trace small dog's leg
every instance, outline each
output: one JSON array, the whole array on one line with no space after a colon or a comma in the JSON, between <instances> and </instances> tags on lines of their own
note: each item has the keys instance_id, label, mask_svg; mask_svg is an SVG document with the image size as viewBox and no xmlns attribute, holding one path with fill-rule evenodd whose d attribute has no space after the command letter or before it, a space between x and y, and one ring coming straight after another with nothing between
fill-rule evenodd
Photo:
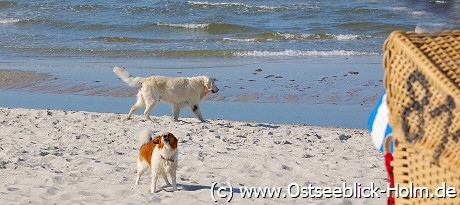
<instances>
[{"instance_id":1,"label":"small dog's leg","mask_svg":"<svg viewBox=\"0 0 460 205\"><path fill-rule=\"evenodd\" d=\"M136 181L136 185L139 185L140 178L142 174L141 175L138 171Z\"/></svg>"},{"instance_id":2,"label":"small dog's leg","mask_svg":"<svg viewBox=\"0 0 460 205\"><path fill-rule=\"evenodd\" d=\"M152 171L151 186L151 193L154 194L152 193L156 192L156 184L158 176L157 173Z\"/></svg>"},{"instance_id":3,"label":"small dog's leg","mask_svg":"<svg viewBox=\"0 0 460 205\"><path fill-rule=\"evenodd\" d=\"M173 191L177 191L176 179L175 170L173 175L172 173L172 179L173 187Z\"/></svg>"},{"instance_id":4,"label":"small dog's leg","mask_svg":"<svg viewBox=\"0 0 460 205\"><path fill-rule=\"evenodd\" d=\"M142 163L147 163L145 162L138 162L137 175L136 181L136 185L139 185L140 178L145 172L149 167Z\"/></svg>"},{"instance_id":5,"label":"small dog's leg","mask_svg":"<svg viewBox=\"0 0 460 205\"><path fill-rule=\"evenodd\" d=\"M172 186L168 179L166 174L163 175L164 180L167 185L168 186Z\"/></svg>"},{"instance_id":6,"label":"small dog's leg","mask_svg":"<svg viewBox=\"0 0 460 205\"><path fill-rule=\"evenodd\" d=\"M173 191L177 191L176 178L176 171L175 169L171 169L169 172L170 176L172 181Z\"/></svg>"}]
</instances>

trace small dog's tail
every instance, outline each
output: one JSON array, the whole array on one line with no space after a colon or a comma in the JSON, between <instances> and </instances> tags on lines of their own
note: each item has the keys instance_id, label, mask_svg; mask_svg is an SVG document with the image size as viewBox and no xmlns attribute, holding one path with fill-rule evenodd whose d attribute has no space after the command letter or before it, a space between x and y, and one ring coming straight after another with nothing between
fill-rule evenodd
<instances>
[{"instance_id":1,"label":"small dog's tail","mask_svg":"<svg viewBox=\"0 0 460 205\"><path fill-rule=\"evenodd\" d=\"M139 138L139 142L141 146L142 145L146 143L148 143L153 140L152 139L153 134L151 130L146 128L144 129L142 129L138 134Z\"/></svg>"},{"instance_id":2,"label":"small dog's tail","mask_svg":"<svg viewBox=\"0 0 460 205\"><path fill-rule=\"evenodd\" d=\"M134 87L135 86L142 83L142 79L144 78L138 77L134 77L128 72L124 69L119 67L114 67L113 71L116 75L130 86Z\"/></svg>"}]
</instances>

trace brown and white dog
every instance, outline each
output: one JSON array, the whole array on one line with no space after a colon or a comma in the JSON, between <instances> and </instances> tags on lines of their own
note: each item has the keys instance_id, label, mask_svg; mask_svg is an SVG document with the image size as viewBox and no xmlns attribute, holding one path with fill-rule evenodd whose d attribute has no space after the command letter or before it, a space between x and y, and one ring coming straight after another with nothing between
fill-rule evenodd
<instances>
[{"instance_id":1,"label":"brown and white dog","mask_svg":"<svg viewBox=\"0 0 460 205\"><path fill-rule=\"evenodd\" d=\"M140 133L139 138L142 145L141 146L139 151L139 155L137 169L137 176L136 183L138 186L140 178L144 172L150 168L151 172L151 193L156 192L156 183L159 175L161 175L165 181L167 185L173 187L173 191L177 191L176 178L176 170L178 163L178 156L179 152L177 148L178 144L178 140L172 133L168 132L162 134L152 139L152 134L150 130L145 130ZM167 175L168 174L172 181L172 186L168 180Z\"/></svg>"},{"instance_id":2,"label":"brown and white dog","mask_svg":"<svg viewBox=\"0 0 460 205\"><path fill-rule=\"evenodd\" d=\"M118 67L114 67L113 72L122 80L131 86L141 85L137 95L137 101L131 108L126 119L127 121L135 111L140 108L145 107L144 115L147 120L150 120L150 112L158 103L161 100L172 105L174 121L178 121L180 109L186 107L190 107L192 111L200 121L204 121L201 112L199 104L209 92L216 93L219 91L213 79L207 76L201 76L185 78L183 77L172 78L163 76L151 76L146 78L138 77L133 77L130 73L123 69Z\"/></svg>"}]
</instances>

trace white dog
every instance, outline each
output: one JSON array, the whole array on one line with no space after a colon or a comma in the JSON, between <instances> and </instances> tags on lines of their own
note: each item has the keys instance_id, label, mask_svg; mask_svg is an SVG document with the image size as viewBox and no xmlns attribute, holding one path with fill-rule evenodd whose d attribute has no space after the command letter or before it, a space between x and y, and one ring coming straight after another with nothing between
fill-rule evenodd
<instances>
[{"instance_id":1,"label":"white dog","mask_svg":"<svg viewBox=\"0 0 460 205\"><path fill-rule=\"evenodd\" d=\"M173 116L176 121L178 120L180 109L189 106L199 120L204 121L199 107L199 103L209 92L216 93L220 90L216 86L214 80L206 76L202 76L186 78L183 77L171 78L163 76L153 76L146 78L138 77L134 77L125 70L118 67L114 67L113 72L130 86L134 86L139 83L141 86L137 95L137 101L131 108L126 119L129 120L133 112L142 107L146 107L144 115L147 120L150 120L150 111L157 105L160 100L162 100L172 105L173 111Z\"/></svg>"},{"instance_id":2,"label":"white dog","mask_svg":"<svg viewBox=\"0 0 460 205\"><path fill-rule=\"evenodd\" d=\"M178 163L178 156L179 152L177 148L178 144L178 140L172 133L168 132L162 134L152 139L152 133L148 130L144 130L139 136L140 141L142 145L139 150L139 155L138 160L136 184L138 185L142 174L150 168L151 172L151 193L154 193L156 190L156 185L158 176L162 176L168 186L172 186L173 187L173 191L177 191L176 178L176 171ZM167 178L167 174L169 175L172 181L172 185L170 183Z\"/></svg>"}]
</instances>

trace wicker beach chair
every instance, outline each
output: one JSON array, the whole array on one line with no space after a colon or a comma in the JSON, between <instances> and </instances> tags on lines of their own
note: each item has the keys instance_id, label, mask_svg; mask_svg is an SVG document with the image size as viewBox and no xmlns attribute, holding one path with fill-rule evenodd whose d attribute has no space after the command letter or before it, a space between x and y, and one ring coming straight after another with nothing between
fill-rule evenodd
<instances>
[{"instance_id":1,"label":"wicker beach chair","mask_svg":"<svg viewBox=\"0 0 460 205\"><path fill-rule=\"evenodd\" d=\"M385 73L384 82L387 95L387 101L389 112L389 123L393 130L388 139L394 139L394 151L392 155L392 172L395 188L401 192L396 191L392 192L395 204L449 204L456 205L460 204L460 48L460 31L449 31L432 34L420 34L409 32L393 31L384 43L384 57L383 64ZM388 154L388 145L384 150ZM390 198L389 203L393 203Z\"/></svg>"}]
</instances>

